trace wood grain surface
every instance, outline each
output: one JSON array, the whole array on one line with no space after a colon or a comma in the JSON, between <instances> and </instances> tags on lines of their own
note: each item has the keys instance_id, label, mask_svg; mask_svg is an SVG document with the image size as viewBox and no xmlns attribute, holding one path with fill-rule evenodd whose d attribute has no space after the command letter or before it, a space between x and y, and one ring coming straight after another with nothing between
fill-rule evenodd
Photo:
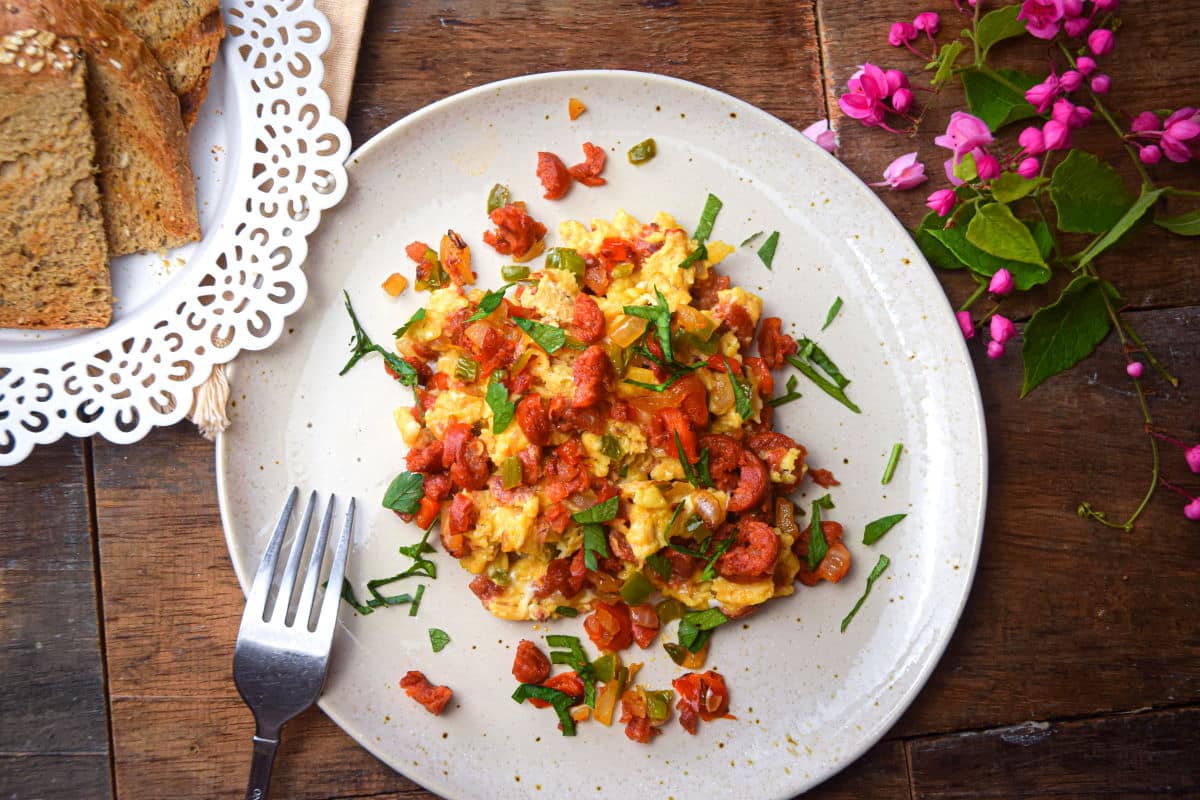
<instances>
[{"instance_id":1,"label":"wood grain surface","mask_svg":"<svg viewBox=\"0 0 1200 800\"><path fill-rule=\"evenodd\" d=\"M807 798L1123 798L1200 797L1200 626L1200 529L1182 517L1180 498L1161 491L1132 535L1080 521L1074 509L1085 498L1121 518L1138 502L1148 477L1149 452L1115 340L1088 361L1019 402L1019 360L975 360L986 408L991 455L988 522L975 586L958 631L926 689L883 742ZM38 449L25 463L0 475L0 798L234 798L243 791L252 721L231 681L230 662L242 600L225 548L216 502L212 446L181 424L128 447L72 441ZM824 115L856 65L865 60L919 74L918 59L885 44L888 24L936 5L948 31L959 28L950 1L918 6L908 0L612 3L545 0L521 4L377 0L370 7L349 118L356 145L394 121L445 95L501 78L555 69L622 68L660 72L707 84L755 104L799 128ZM1195 440L1200 379L1200 257L1191 241L1157 233L1100 261L1101 272L1125 291L1136 327L1182 382L1178 390L1153 381L1152 409L1162 427ZM1126 0L1117 50L1104 67L1114 75L1113 106L1124 113L1198 101L1200 0L1168 3ZM299 800L366 797L423 800L435 797L382 765L314 709L289 725L277 764L274 796ZM910 225L924 213L917 196L941 185L941 153L928 143L865 129L835 116L842 140L838 156L868 180L900 153L917 148L934 179L915 193L883 193L884 200ZM996 53L1015 65L1045 69L1046 50L1032 43ZM940 127L962 98L949 90L930 100L929 129ZM1200 189L1198 170L1162 165L1155 174ZM1178 450L1166 448L1164 473L1185 483L1189 475ZM1083 140L1123 170L1120 154L1094 129ZM957 274L940 275L953 298L970 290Z\"/></svg>"}]
</instances>

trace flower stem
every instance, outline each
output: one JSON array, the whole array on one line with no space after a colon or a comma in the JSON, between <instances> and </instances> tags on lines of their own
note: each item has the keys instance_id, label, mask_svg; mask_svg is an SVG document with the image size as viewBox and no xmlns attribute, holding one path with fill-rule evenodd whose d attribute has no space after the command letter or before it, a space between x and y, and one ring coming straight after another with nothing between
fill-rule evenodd
<instances>
[{"instance_id":1,"label":"flower stem","mask_svg":"<svg viewBox=\"0 0 1200 800\"><path fill-rule=\"evenodd\" d=\"M960 311L966 311L987 291L988 285L981 280L977 288L958 309Z\"/></svg>"},{"instance_id":2,"label":"flower stem","mask_svg":"<svg viewBox=\"0 0 1200 800\"><path fill-rule=\"evenodd\" d=\"M1165 380L1173 386L1177 388L1179 384L1179 379L1168 371L1164 367L1148 348L1144 342L1132 327L1126 323L1122 323L1126 332L1133 341L1145 356L1150 364L1160 375Z\"/></svg>"}]
</instances>

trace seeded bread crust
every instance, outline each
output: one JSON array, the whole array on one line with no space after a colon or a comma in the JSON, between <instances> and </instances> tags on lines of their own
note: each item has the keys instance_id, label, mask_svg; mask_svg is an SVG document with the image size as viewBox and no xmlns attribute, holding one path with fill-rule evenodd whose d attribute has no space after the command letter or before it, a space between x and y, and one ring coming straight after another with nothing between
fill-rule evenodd
<instances>
[{"instance_id":1,"label":"seeded bread crust","mask_svg":"<svg viewBox=\"0 0 1200 800\"><path fill-rule=\"evenodd\" d=\"M0 34L31 27L79 39L88 61L87 82L88 101L96 142L100 192L110 255L173 248L200 238L194 183L187 147L187 134L180 115L179 102L168 86L165 74L145 44L121 22L88 0L0 0Z\"/></svg>"},{"instance_id":2,"label":"seeded bread crust","mask_svg":"<svg viewBox=\"0 0 1200 800\"><path fill-rule=\"evenodd\" d=\"M112 302L103 223L93 170L94 142L88 114L85 83L86 67L77 41L58 38L52 32L23 29L0 37L0 327L41 328L105 327L111 320Z\"/></svg>"},{"instance_id":3,"label":"seeded bread crust","mask_svg":"<svg viewBox=\"0 0 1200 800\"><path fill-rule=\"evenodd\" d=\"M142 38L166 72L169 84L180 100L182 118L187 127L191 127L207 94L211 69L225 31L219 0L99 0L100 5L111 14L121 19L127 27Z\"/></svg>"}]
</instances>

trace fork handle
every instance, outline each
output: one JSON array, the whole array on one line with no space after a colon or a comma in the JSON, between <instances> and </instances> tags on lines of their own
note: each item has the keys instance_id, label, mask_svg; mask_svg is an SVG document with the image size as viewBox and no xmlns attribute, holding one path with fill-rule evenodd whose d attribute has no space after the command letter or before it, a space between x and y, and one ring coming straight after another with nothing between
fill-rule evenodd
<instances>
[{"instance_id":1,"label":"fork handle","mask_svg":"<svg viewBox=\"0 0 1200 800\"><path fill-rule=\"evenodd\" d=\"M279 743L279 738L268 738L255 735L253 739L253 753L247 790L245 796L246 800L267 800L268 792L273 763Z\"/></svg>"}]
</instances>

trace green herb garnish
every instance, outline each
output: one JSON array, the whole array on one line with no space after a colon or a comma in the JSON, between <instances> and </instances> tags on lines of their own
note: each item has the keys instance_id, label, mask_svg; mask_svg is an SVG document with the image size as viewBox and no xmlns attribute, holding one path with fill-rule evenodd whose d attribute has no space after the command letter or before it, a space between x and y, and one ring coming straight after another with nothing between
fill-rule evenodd
<instances>
[{"instance_id":1,"label":"green herb garnish","mask_svg":"<svg viewBox=\"0 0 1200 800\"><path fill-rule=\"evenodd\" d=\"M903 446L900 442L893 445L889 457L881 482L882 485L887 485L892 479L900 457L903 450Z\"/></svg>"},{"instance_id":2,"label":"green herb garnish","mask_svg":"<svg viewBox=\"0 0 1200 800\"><path fill-rule=\"evenodd\" d=\"M553 353L562 348L566 341L565 331L557 327L521 317L514 317L513 322L530 336L533 340L549 354Z\"/></svg>"},{"instance_id":3,"label":"green herb garnish","mask_svg":"<svg viewBox=\"0 0 1200 800\"><path fill-rule=\"evenodd\" d=\"M428 633L433 652L438 653L444 649L450 641L450 636L443 630L436 628L429 628Z\"/></svg>"},{"instance_id":4,"label":"green herb garnish","mask_svg":"<svg viewBox=\"0 0 1200 800\"><path fill-rule=\"evenodd\" d=\"M619 505L619 496L614 496L591 507L572 514L572 520L581 524L604 523L615 519Z\"/></svg>"},{"instance_id":5,"label":"green herb garnish","mask_svg":"<svg viewBox=\"0 0 1200 800\"><path fill-rule=\"evenodd\" d=\"M865 529L863 543L867 545L872 545L878 541L892 528L905 518L906 514L901 513L886 516L868 523Z\"/></svg>"},{"instance_id":6,"label":"green herb garnish","mask_svg":"<svg viewBox=\"0 0 1200 800\"><path fill-rule=\"evenodd\" d=\"M594 572L598 569L598 557L609 558L606 535L602 526L598 524L584 524L583 529L584 562L587 569Z\"/></svg>"},{"instance_id":7,"label":"green herb garnish","mask_svg":"<svg viewBox=\"0 0 1200 800\"><path fill-rule=\"evenodd\" d=\"M842 620L840 629L843 634L871 592L875 582L889 566L891 560L885 555L880 555L879 559L875 566L868 577L866 587L863 593L847 616Z\"/></svg>"},{"instance_id":8,"label":"green herb garnish","mask_svg":"<svg viewBox=\"0 0 1200 800\"><path fill-rule=\"evenodd\" d=\"M554 613L560 616L571 618L577 617L579 613L578 609L572 607L559 605L555 609Z\"/></svg>"},{"instance_id":9,"label":"green herb garnish","mask_svg":"<svg viewBox=\"0 0 1200 800\"><path fill-rule=\"evenodd\" d=\"M839 387L836 383L819 373L813 365L797 356L787 356L786 360L795 368L827 394L855 413L861 413L861 409L848 398L843 387Z\"/></svg>"},{"instance_id":10,"label":"green herb garnish","mask_svg":"<svg viewBox=\"0 0 1200 800\"><path fill-rule=\"evenodd\" d=\"M749 245L763 235L764 231L757 231L746 238L740 243L739 247L745 247Z\"/></svg>"},{"instance_id":11,"label":"green herb garnish","mask_svg":"<svg viewBox=\"0 0 1200 800\"><path fill-rule=\"evenodd\" d=\"M690 611L684 614L678 629L679 644L692 653L698 653L710 637L713 629L729 621L728 617L716 607L700 611Z\"/></svg>"},{"instance_id":12,"label":"green herb garnish","mask_svg":"<svg viewBox=\"0 0 1200 800\"><path fill-rule=\"evenodd\" d=\"M641 571L634 571L628 577L619 591L622 598L629 606L636 606L642 604L647 600L653 591L653 586Z\"/></svg>"},{"instance_id":13,"label":"green herb garnish","mask_svg":"<svg viewBox=\"0 0 1200 800\"><path fill-rule=\"evenodd\" d=\"M502 434L511 422L515 413L516 403L510 400L507 388L495 373L493 373L487 387L485 394L485 401L491 410L493 417L492 432L497 435Z\"/></svg>"},{"instance_id":14,"label":"green herb garnish","mask_svg":"<svg viewBox=\"0 0 1200 800\"><path fill-rule=\"evenodd\" d=\"M353 325L354 331L351 356L338 375L345 375L362 357L372 352L379 353L395 375L396 379L406 386L412 387L417 384L418 378L416 370L406 361L373 342L360 324L352 306L348 292L344 292L345 306Z\"/></svg>"},{"instance_id":15,"label":"green herb garnish","mask_svg":"<svg viewBox=\"0 0 1200 800\"><path fill-rule=\"evenodd\" d=\"M413 514L418 510L420 501L424 495L424 474L405 472L400 473L390 484L385 492L382 502L383 507L402 513Z\"/></svg>"},{"instance_id":16,"label":"green herb garnish","mask_svg":"<svg viewBox=\"0 0 1200 800\"><path fill-rule=\"evenodd\" d=\"M664 391L688 373L686 372L681 372L672 376L660 384L652 384L628 378L623 379L625 383L632 385L651 391L659 393Z\"/></svg>"},{"instance_id":17,"label":"green herb garnish","mask_svg":"<svg viewBox=\"0 0 1200 800\"><path fill-rule=\"evenodd\" d=\"M584 702L590 707L595 708L595 672L582 647L579 637L564 635L547 635L546 639L548 646L558 648L568 648L564 650L551 650L550 655L551 664L568 665L575 671L585 685Z\"/></svg>"},{"instance_id":18,"label":"green herb garnish","mask_svg":"<svg viewBox=\"0 0 1200 800\"><path fill-rule=\"evenodd\" d=\"M373 613L374 609L370 607L360 604L352 587L348 578L343 577L341 592L341 599L351 606L360 614L365 616Z\"/></svg>"},{"instance_id":19,"label":"green herb garnish","mask_svg":"<svg viewBox=\"0 0 1200 800\"><path fill-rule=\"evenodd\" d=\"M489 215L496 210L510 204L511 200L511 192L507 186L497 183L492 188L489 193L487 201L487 212Z\"/></svg>"},{"instance_id":20,"label":"green herb garnish","mask_svg":"<svg viewBox=\"0 0 1200 800\"><path fill-rule=\"evenodd\" d=\"M653 306L623 306L623 312L627 315L645 319L649 321L654 325L659 343L662 349L664 358L668 361L674 360L671 343L670 326L671 312L667 300L655 285L654 290L658 302Z\"/></svg>"},{"instance_id":21,"label":"green herb garnish","mask_svg":"<svg viewBox=\"0 0 1200 800\"><path fill-rule=\"evenodd\" d=\"M736 535L730 535L724 539L720 540L709 556L706 564L700 575L700 581L712 581L715 577L715 565L718 559L728 551L736 539Z\"/></svg>"},{"instance_id":22,"label":"green herb garnish","mask_svg":"<svg viewBox=\"0 0 1200 800\"><path fill-rule=\"evenodd\" d=\"M419 584L409 609L409 616L416 616L418 612L425 589L425 584Z\"/></svg>"},{"instance_id":23,"label":"green herb garnish","mask_svg":"<svg viewBox=\"0 0 1200 800\"><path fill-rule=\"evenodd\" d=\"M474 382L477 377L479 364L473 359L466 357L460 357L456 363L454 372L455 378L461 382L466 383Z\"/></svg>"},{"instance_id":24,"label":"green herb garnish","mask_svg":"<svg viewBox=\"0 0 1200 800\"><path fill-rule=\"evenodd\" d=\"M729 358L723 359L728 377L730 381L735 398L735 404L737 412L744 420L749 419L753 412L750 396L748 388L739 381L733 373L730 365Z\"/></svg>"},{"instance_id":25,"label":"green herb garnish","mask_svg":"<svg viewBox=\"0 0 1200 800\"><path fill-rule=\"evenodd\" d=\"M569 708L577 702L570 695L555 689L535 684L522 683L511 697L519 704L530 698L540 699L550 704L554 709L561 725L564 736L574 736L576 732L574 720L570 717Z\"/></svg>"},{"instance_id":26,"label":"green herb garnish","mask_svg":"<svg viewBox=\"0 0 1200 800\"><path fill-rule=\"evenodd\" d=\"M468 323L484 319L499 308L507 290L512 287L515 283L507 283L498 289L487 292L478 304L477 311L467 318Z\"/></svg>"},{"instance_id":27,"label":"green herb garnish","mask_svg":"<svg viewBox=\"0 0 1200 800\"><path fill-rule=\"evenodd\" d=\"M627 157L630 163L636 165L644 164L656 156L656 143L653 138L649 138L630 148L627 153Z\"/></svg>"},{"instance_id":28,"label":"green herb garnish","mask_svg":"<svg viewBox=\"0 0 1200 800\"><path fill-rule=\"evenodd\" d=\"M672 572L672 567L670 561L665 557L659 553L653 553L645 559L645 564L649 567L664 580L668 580Z\"/></svg>"},{"instance_id":29,"label":"green herb garnish","mask_svg":"<svg viewBox=\"0 0 1200 800\"><path fill-rule=\"evenodd\" d=\"M718 214L723 206L722 201L710 192L707 197L705 205L694 233L694 238L700 243L706 242L711 235L712 229Z\"/></svg>"},{"instance_id":30,"label":"green herb garnish","mask_svg":"<svg viewBox=\"0 0 1200 800\"><path fill-rule=\"evenodd\" d=\"M426 315L426 308L420 308L412 315L406 323L405 323L392 334L395 339L402 338L415 323L424 319Z\"/></svg>"},{"instance_id":31,"label":"green herb garnish","mask_svg":"<svg viewBox=\"0 0 1200 800\"><path fill-rule=\"evenodd\" d=\"M778 231L773 231L767 239L758 250L757 254L760 259L769 270L772 269L773 260L780 235Z\"/></svg>"},{"instance_id":32,"label":"green herb garnish","mask_svg":"<svg viewBox=\"0 0 1200 800\"><path fill-rule=\"evenodd\" d=\"M802 397L801 393L795 391L798 381L796 377L793 375L788 377L786 384L786 392L785 394L767 401L767 405L774 407L778 407Z\"/></svg>"},{"instance_id":33,"label":"green herb garnish","mask_svg":"<svg viewBox=\"0 0 1200 800\"><path fill-rule=\"evenodd\" d=\"M821 521L821 508L832 509L834 505L829 493L813 501L812 508L812 516L810 526L810 539L807 554L808 570L814 573L828 552L828 544L823 532Z\"/></svg>"},{"instance_id":34,"label":"green herb garnish","mask_svg":"<svg viewBox=\"0 0 1200 800\"><path fill-rule=\"evenodd\" d=\"M683 469L685 478L692 486L708 488L714 486L709 469L709 453L707 447L702 450L698 459L694 464L688 460L677 431L674 435L680 462Z\"/></svg>"},{"instance_id":35,"label":"green herb garnish","mask_svg":"<svg viewBox=\"0 0 1200 800\"><path fill-rule=\"evenodd\" d=\"M605 432L601 438L600 450L604 455L613 460L618 460L622 457L623 452L618 439L611 433Z\"/></svg>"},{"instance_id":36,"label":"green herb garnish","mask_svg":"<svg viewBox=\"0 0 1200 800\"><path fill-rule=\"evenodd\" d=\"M690 268L697 262L708 258L707 246L703 243L699 243L697 247L678 265L680 269Z\"/></svg>"},{"instance_id":37,"label":"green herb garnish","mask_svg":"<svg viewBox=\"0 0 1200 800\"><path fill-rule=\"evenodd\" d=\"M829 310L824 325L822 326L822 330L827 329L837 316L843 304L842 298L838 295Z\"/></svg>"}]
</instances>

